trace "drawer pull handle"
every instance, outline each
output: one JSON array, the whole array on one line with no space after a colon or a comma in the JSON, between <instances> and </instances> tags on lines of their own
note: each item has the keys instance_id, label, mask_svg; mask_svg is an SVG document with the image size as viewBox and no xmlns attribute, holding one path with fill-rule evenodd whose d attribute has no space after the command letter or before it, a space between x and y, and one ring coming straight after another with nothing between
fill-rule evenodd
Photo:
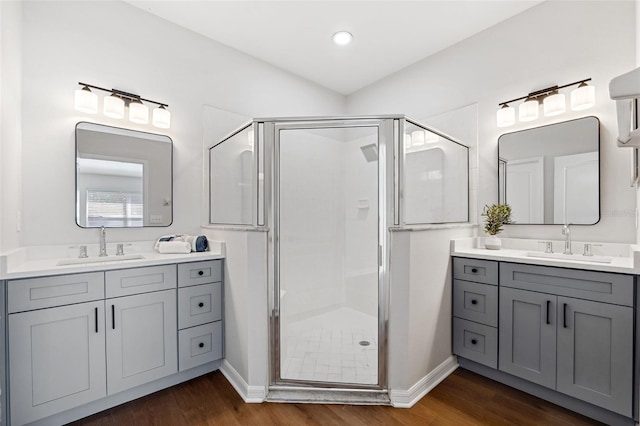
<instances>
[{"instance_id":1,"label":"drawer pull handle","mask_svg":"<svg viewBox=\"0 0 640 426\"><path fill-rule=\"evenodd\" d=\"M198 275L201 276L205 273L201 270L199 272L198 270Z\"/></svg>"},{"instance_id":2,"label":"drawer pull handle","mask_svg":"<svg viewBox=\"0 0 640 426\"><path fill-rule=\"evenodd\" d=\"M476 268L472 268L471 271L473 273L477 273L478 271L478 269Z\"/></svg>"},{"instance_id":3,"label":"drawer pull handle","mask_svg":"<svg viewBox=\"0 0 640 426\"><path fill-rule=\"evenodd\" d=\"M198 346L200 347L198 348L203 348L204 347L204 343L200 342Z\"/></svg>"},{"instance_id":4,"label":"drawer pull handle","mask_svg":"<svg viewBox=\"0 0 640 426\"><path fill-rule=\"evenodd\" d=\"M112 304L111 306L112 320L112 329L116 330L115 329L115 305Z\"/></svg>"},{"instance_id":5,"label":"drawer pull handle","mask_svg":"<svg viewBox=\"0 0 640 426\"><path fill-rule=\"evenodd\" d=\"M471 302L472 305L475 305L479 302L475 299L472 299Z\"/></svg>"},{"instance_id":6,"label":"drawer pull handle","mask_svg":"<svg viewBox=\"0 0 640 426\"><path fill-rule=\"evenodd\" d=\"M563 306L563 328L567 328L567 303L564 303Z\"/></svg>"},{"instance_id":7,"label":"drawer pull handle","mask_svg":"<svg viewBox=\"0 0 640 426\"><path fill-rule=\"evenodd\" d=\"M203 306L204 308L204 303L202 302L201 301L198 305L198 307L202 308Z\"/></svg>"},{"instance_id":8,"label":"drawer pull handle","mask_svg":"<svg viewBox=\"0 0 640 426\"><path fill-rule=\"evenodd\" d=\"M546 324L549 325L550 323L550 307L551 301L547 300L546 303Z\"/></svg>"},{"instance_id":9,"label":"drawer pull handle","mask_svg":"<svg viewBox=\"0 0 640 426\"><path fill-rule=\"evenodd\" d=\"M98 307L95 307L94 311L95 325L95 333L97 333L99 332L98 327Z\"/></svg>"},{"instance_id":10,"label":"drawer pull handle","mask_svg":"<svg viewBox=\"0 0 640 426\"><path fill-rule=\"evenodd\" d=\"M477 340L476 339L472 339L471 342L474 346L475 345L477 344Z\"/></svg>"}]
</instances>

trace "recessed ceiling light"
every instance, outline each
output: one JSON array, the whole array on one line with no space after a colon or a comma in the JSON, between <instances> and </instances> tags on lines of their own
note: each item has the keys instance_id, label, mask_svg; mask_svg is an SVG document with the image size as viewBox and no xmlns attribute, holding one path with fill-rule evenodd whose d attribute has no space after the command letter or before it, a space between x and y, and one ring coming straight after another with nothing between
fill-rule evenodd
<instances>
[{"instance_id":1,"label":"recessed ceiling light","mask_svg":"<svg viewBox=\"0 0 640 426\"><path fill-rule=\"evenodd\" d=\"M341 46L349 44L352 40L354 36L350 33L346 31L338 31L340 32L336 32L333 36L333 39L334 43Z\"/></svg>"}]
</instances>

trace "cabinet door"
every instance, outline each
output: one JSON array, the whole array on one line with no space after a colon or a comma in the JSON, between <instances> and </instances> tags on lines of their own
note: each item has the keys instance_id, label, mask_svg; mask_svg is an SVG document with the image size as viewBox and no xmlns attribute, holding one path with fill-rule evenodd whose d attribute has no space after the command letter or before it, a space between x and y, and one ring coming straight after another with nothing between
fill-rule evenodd
<instances>
[{"instance_id":1,"label":"cabinet door","mask_svg":"<svg viewBox=\"0 0 640 426\"><path fill-rule=\"evenodd\" d=\"M632 415L633 345L633 308L563 297L558 297L558 364L557 390L564 393L629 417Z\"/></svg>"},{"instance_id":2,"label":"cabinet door","mask_svg":"<svg viewBox=\"0 0 640 426\"><path fill-rule=\"evenodd\" d=\"M169 375L177 372L177 334L176 289L106 300L107 308L107 390L110 395Z\"/></svg>"},{"instance_id":3,"label":"cabinet door","mask_svg":"<svg viewBox=\"0 0 640 426\"><path fill-rule=\"evenodd\" d=\"M9 360L11 407L11 424L24 424L98 399L106 396L105 359L105 330L104 301L99 301L26 312L9 315Z\"/></svg>"},{"instance_id":4,"label":"cabinet door","mask_svg":"<svg viewBox=\"0 0 640 426\"><path fill-rule=\"evenodd\" d=\"M500 293L499 344L499 369L506 372L549 388L556 388L556 296L516 289L501 287Z\"/></svg>"}]
</instances>

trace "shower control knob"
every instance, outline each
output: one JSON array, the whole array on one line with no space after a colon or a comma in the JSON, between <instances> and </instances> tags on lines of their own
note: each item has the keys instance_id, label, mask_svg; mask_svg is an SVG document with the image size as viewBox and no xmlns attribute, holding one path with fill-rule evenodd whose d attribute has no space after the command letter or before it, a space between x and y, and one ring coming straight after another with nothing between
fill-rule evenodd
<instances>
[{"instance_id":1,"label":"shower control knob","mask_svg":"<svg viewBox=\"0 0 640 426\"><path fill-rule=\"evenodd\" d=\"M204 343L200 342L202 343L199 343L198 347L199 345L199 348L203 348L204 347Z\"/></svg>"}]
</instances>

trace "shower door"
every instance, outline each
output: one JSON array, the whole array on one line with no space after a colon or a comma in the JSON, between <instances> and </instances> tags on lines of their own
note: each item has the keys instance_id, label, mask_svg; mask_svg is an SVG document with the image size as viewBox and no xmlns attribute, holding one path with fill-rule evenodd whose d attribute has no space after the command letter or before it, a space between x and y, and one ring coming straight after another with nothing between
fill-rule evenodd
<instances>
[{"instance_id":1,"label":"shower door","mask_svg":"<svg viewBox=\"0 0 640 426\"><path fill-rule=\"evenodd\" d=\"M380 205L381 197L380 173L385 171L380 165L379 122L357 124L333 123L275 125L274 178L274 256L275 276L274 291L276 319L273 327L272 384L308 384L329 387L381 388L385 373L380 362L385 334L380 332L380 293L382 253Z\"/></svg>"}]
</instances>

